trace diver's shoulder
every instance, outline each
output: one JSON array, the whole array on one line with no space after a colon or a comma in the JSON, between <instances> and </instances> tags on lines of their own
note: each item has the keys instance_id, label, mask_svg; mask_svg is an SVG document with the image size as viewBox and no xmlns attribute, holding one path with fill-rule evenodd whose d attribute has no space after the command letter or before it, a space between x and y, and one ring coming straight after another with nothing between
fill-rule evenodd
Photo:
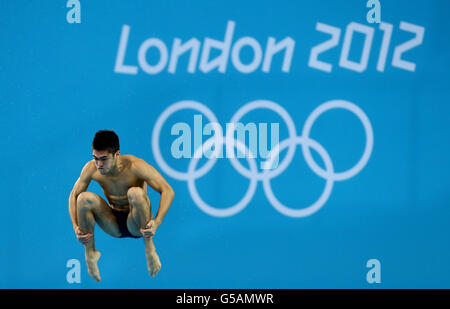
<instances>
[{"instance_id":1,"label":"diver's shoulder","mask_svg":"<svg viewBox=\"0 0 450 309\"><path fill-rule=\"evenodd\" d=\"M85 176L92 176L97 170L97 169L93 160L89 160L84 166L82 170L81 174Z\"/></svg>"},{"instance_id":2,"label":"diver's shoulder","mask_svg":"<svg viewBox=\"0 0 450 309\"><path fill-rule=\"evenodd\" d=\"M83 170L89 171L91 170L95 170L96 168L94 161L95 160L91 160L89 161L84 165Z\"/></svg>"},{"instance_id":3,"label":"diver's shoulder","mask_svg":"<svg viewBox=\"0 0 450 309\"><path fill-rule=\"evenodd\" d=\"M127 161L132 162L139 159L139 158L133 155L129 154L124 154L126 155L121 155L122 160L123 160Z\"/></svg>"},{"instance_id":4,"label":"diver's shoulder","mask_svg":"<svg viewBox=\"0 0 450 309\"><path fill-rule=\"evenodd\" d=\"M123 159L128 162L130 163L130 167L135 168L139 168L143 166L141 165L145 165L148 164L144 159L137 157L133 155L123 155Z\"/></svg>"},{"instance_id":5,"label":"diver's shoulder","mask_svg":"<svg viewBox=\"0 0 450 309\"><path fill-rule=\"evenodd\" d=\"M139 164L142 160L142 159L133 155L128 154L126 155L121 155L122 159L125 163L127 166L132 167Z\"/></svg>"},{"instance_id":6,"label":"diver's shoulder","mask_svg":"<svg viewBox=\"0 0 450 309\"><path fill-rule=\"evenodd\" d=\"M130 154L126 154L128 155L121 155L122 159L128 161L132 163L137 162L144 161L143 159Z\"/></svg>"}]
</instances>

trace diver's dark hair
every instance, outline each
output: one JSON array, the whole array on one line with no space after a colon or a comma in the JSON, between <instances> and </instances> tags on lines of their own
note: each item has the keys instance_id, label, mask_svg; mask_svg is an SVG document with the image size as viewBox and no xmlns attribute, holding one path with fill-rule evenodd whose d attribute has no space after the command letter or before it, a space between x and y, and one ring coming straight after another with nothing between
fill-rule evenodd
<instances>
[{"instance_id":1,"label":"diver's dark hair","mask_svg":"<svg viewBox=\"0 0 450 309\"><path fill-rule=\"evenodd\" d=\"M106 150L110 153L114 154L116 151L120 149L119 140L119 139L117 135L114 131L110 130L101 130L96 133L92 143L92 148L93 150L102 151Z\"/></svg>"}]
</instances>

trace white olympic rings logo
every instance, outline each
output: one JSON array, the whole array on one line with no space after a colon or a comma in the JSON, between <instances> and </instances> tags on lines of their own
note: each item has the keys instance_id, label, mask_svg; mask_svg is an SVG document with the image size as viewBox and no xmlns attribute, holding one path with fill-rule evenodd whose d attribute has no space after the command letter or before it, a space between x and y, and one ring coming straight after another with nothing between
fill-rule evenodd
<instances>
[{"instance_id":1,"label":"white olympic rings logo","mask_svg":"<svg viewBox=\"0 0 450 309\"><path fill-rule=\"evenodd\" d=\"M213 112L204 104L194 101L187 100L177 102L169 106L158 118L155 124L152 135L152 148L156 161L163 171L175 179L187 181L190 194L194 202L201 210L210 215L218 217L228 217L236 214L245 208L254 196L258 181L262 181L265 194L271 205L279 212L290 217L306 217L318 211L327 201L331 193L334 182L348 179L359 173L367 163L372 153L374 139L372 126L367 116L359 107L352 103L344 100L331 100L320 105L310 114L304 125L301 136L297 136L296 128L292 119L285 109L275 102L264 100L258 100L247 103L238 110L231 119L230 123L237 123L245 114L256 109L269 109L281 116L288 128L289 137L282 141L271 150L265 164L272 165L273 161L283 149L288 148L286 155L280 164L274 169L268 169L258 172L256 161L253 156L246 156L250 169L246 169L234 156L229 158L236 171L251 181L243 198L236 204L227 208L219 209L213 207L204 202L198 193L195 184L195 180L202 177L211 170L217 160L217 156L212 156L206 164L196 171L199 155L203 149L209 148L218 141L214 136L210 138L200 147L196 150L189 164L187 172L181 172L173 169L164 160L159 147L159 140L162 127L168 117L179 110L192 109L204 114L210 122L218 122ZM335 173L332 162L326 150L317 142L309 137L311 129L317 118L325 112L332 109L344 109L352 112L359 118L363 125L365 131L366 143L362 157L353 167L343 172ZM272 190L270 180L284 172L293 159L297 145L300 145L307 164L315 174L326 180L325 188L317 201L305 208L299 209L293 209L284 205L277 199ZM325 165L325 170L315 163L310 151L310 147L314 149L321 157ZM249 153L248 148L235 138L233 144L240 152ZM220 148L228 141L232 128L227 128L226 140L219 140Z\"/></svg>"}]
</instances>

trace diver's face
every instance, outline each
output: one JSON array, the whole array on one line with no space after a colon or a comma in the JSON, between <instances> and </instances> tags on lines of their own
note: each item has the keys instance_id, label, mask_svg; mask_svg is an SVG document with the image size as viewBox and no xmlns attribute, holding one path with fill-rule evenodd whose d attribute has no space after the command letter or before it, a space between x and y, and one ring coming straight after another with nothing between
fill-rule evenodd
<instances>
[{"instance_id":1,"label":"diver's face","mask_svg":"<svg viewBox=\"0 0 450 309\"><path fill-rule=\"evenodd\" d=\"M107 174L108 174L115 165L116 161L116 156L106 150L102 151L93 150L93 158L96 165L97 169L102 175Z\"/></svg>"}]
</instances>

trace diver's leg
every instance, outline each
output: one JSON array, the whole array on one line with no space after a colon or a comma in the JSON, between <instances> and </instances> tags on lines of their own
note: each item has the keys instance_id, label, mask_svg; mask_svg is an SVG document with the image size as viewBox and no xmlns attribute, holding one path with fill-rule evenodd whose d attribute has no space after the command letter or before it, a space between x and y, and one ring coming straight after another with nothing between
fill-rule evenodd
<instances>
[{"instance_id":1,"label":"diver's leg","mask_svg":"<svg viewBox=\"0 0 450 309\"><path fill-rule=\"evenodd\" d=\"M96 221L102 229L109 234L115 237L120 237L120 231L116 219L107 203L101 197L94 193L90 192L82 192L77 199L77 214L78 224L82 232L92 234L92 236L89 241L85 245L85 256L89 274L97 281L101 280L98 268L97 263L101 255L99 251L95 249L94 227Z\"/></svg>"},{"instance_id":2,"label":"diver's leg","mask_svg":"<svg viewBox=\"0 0 450 309\"><path fill-rule=\"evenodd\" d=\"M146 226L152 218L151 206L149 198L142 188L138 187L133 187L128 190L128 198L130 206L130 213L128 217L127 224L128 229L133 236L141 236L140 228L146 228ZM153 278L159 271L161 267L161 263L156 251L155 246L153 241L153 237L149 238L144 237L145 249L147 259L148 271Z\"/></svg>"}]
</instances>

